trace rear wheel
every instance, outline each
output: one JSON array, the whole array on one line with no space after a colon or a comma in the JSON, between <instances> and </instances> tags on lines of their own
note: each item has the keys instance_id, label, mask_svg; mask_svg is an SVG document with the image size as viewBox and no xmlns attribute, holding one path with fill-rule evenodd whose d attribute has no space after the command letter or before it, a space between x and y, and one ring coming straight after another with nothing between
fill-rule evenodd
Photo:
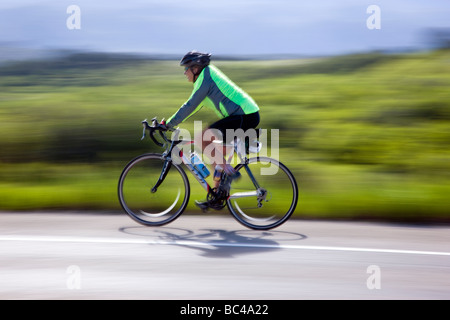
<instances>
[{"instance_id":1,"label":"rear wheel","mask_svg":"<svg viewBox=\"0 0 450 320\"><path fill-rule=\"evenodd\" d=\"M295 178L288 168L277 160L265 157L256 157L248 160L248 164L239 164L235 169L241 172L241 179L234 181L231 185L230 195L227 201L227 206L234 217L242 224L249 228L259 230L268 230L279 226L288 220L295 210L298 200L298 188Z\"/></svg>"},{"instance_id":2,"label":"rear wheel","mask_svg":"<svg viewBox=\"0 0 450 320\"><path fill-rule=\"evenodd\" d=\"M125 212L133 219L139 223L148 226L158 226L166 224L176 219L185 209L189 200L190 192L190 188L189 181L183 169L179 166L163 158L162 154L146 154L138 157L129 162L124 168L119 180L118 189L118 194L120 203ZM166 176L162 177L163 168L166 168ZM162 178L162 184L156 187L157 183Z\"/></svg>"}]
</instances>

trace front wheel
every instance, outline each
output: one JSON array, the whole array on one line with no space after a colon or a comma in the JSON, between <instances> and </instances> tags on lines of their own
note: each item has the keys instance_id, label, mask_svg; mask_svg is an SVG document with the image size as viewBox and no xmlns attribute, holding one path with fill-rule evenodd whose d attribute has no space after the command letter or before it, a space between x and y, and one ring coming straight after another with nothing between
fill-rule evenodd
<instances>
[{"instance_id":1,"label":"front wheel","mask_svg":"<svg viewBox=\"0 0 450 320\"><path fill-rule=\"evenodd\" d=\"M190 192L190 188L189 181L184 171L179 165L173 164L171 160L167 160L160 154L144 154L132 160L125 166L119 180L118 189L119 200L122 207L129 216L139 223L148 226L158 226L166 224L176 219L185 209L189 200Z\"/></svg>"},{"instance_id":2,"label":"front wheel","mask_svg":"<svg viewBox=\"0 0 450 320\"><path fill-rule=\"evenodd\" d=\"M238 165L235 169L241 173L241 178L231 184L230 196L227 201L227 206L234 217L242 224L249 228L259 230L268 230L279 226L288 220L293 213L296 207L298 199L298 190L297 183L294 176L287 167L275 159L264 157L249 158L248 163Z\"/></svg>"}]
</instances>

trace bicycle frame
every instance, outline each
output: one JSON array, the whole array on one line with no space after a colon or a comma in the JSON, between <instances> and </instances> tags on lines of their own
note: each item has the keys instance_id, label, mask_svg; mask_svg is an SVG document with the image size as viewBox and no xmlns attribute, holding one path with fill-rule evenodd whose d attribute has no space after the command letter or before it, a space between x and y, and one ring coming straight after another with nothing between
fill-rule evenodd
<instances>
[{"instance_id":1,"label":"bicycle frame","mask_svg":"<svg viewBox=\"0 0 450 320\"><path fill-rule=\"evenodd\" d=\"M152 189L152 192L156 192L157 188L164 180L171 167L173 161L172 156L174 154L178 155L183 163L193 175L204 189L209 193L212 189L208 182L201 176L193 166L189 158L183 152L184 148L179 149L178 145L195 145L195 140L178 140L180 130L176 129L173 134L174 138L172 140L168 139L165 132L159 131L161 136L165 142L164 144L157 141L154 136L154 127L150 127L146 120L143 121L144 129L142 139L144 139L146 130L150 128L150 137L157 145L166 148L162 155L165 160L161 174L156 184ZM248 166L248 159L245 153L244 142L240 139L236 137L232 144L223 144L224 147L229 148L233 148L228 157L225 163L230 164L234 156L237 155L241 163L244 167L255 188L255 191L243 192L238 192L228 196L228 199L233 199L245 197L252 197L256 196L259 198L264 197L264 194L259 191L260 187L253 174ZM222 144L222 141L214 140L213 143ZM155 118L153 120L153 124L157 123Z\"/></svg>"},{"instance_id":2,"label":"bicycle frame","mask_svg":"<svg viewBox=\"0 0 450 320\"><path fill-rule=\"evenodd\" d=\"M166 161L165 162L159 179L152 191L155 192L157 187L161 184L170 169L173 160L171 155L175 154L179 156L182 162L192 174L204 189L208 192L212 189L208 182L197 171L192 164L190 160L186 155L183 148L179 148L179 145L195 145L195 141L191 140L167 140L165 141L170 141L170 145L168 145L163 155ZM228 196L232 199L246 197L262 196L258 193L259 185L247 164L249 159L242 153L242 145L240 140L238 137L233 144L227 145L223 145L227 148L233 148L233 150L228 156L226 162L230 164L234 155L237 155L254 185L256 190L248 192L239 192ZM213 143L222 144L222 141L213 141ZM173 134L177 135L177 131Z\"/></svg>"}]
</instances>

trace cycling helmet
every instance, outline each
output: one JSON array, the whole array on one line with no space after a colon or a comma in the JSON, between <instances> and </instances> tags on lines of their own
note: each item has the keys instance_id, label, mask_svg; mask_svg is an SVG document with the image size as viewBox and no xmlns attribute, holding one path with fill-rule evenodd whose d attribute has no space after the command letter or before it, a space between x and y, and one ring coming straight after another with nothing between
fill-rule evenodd
<instances>
[{"instance_id":1,"label":"cycling helmet","mask_svg":"<svg viewBox=\"0 0 450 320\"><path fill-rule=\"evenodd\" d=\"M180 62L180 66L190 67L195 66L199 66L202 68L206 67L208 64L209 66L211 54L207 53L203 53L195 51L190 51L182 58Z\"/></svg>"}]
</instances>

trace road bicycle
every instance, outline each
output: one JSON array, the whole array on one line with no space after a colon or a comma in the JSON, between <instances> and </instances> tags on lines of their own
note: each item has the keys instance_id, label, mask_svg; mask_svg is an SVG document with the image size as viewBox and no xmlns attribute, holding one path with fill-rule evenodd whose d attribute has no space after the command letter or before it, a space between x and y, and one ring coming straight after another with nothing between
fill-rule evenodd
<instances>
[{"instance_id":1,"label":"road bicycle","mask_svg":"<svg viewBox=\"0 0 450 320\"><path fill-rule=\"evenodd\" d=\"M196 152L191 150L191 146L195 146L195 141L179 139L180 128L174 130L170 140L167 135L167 128L159 123L154 117L150 126L147 120L142 121L143 127L143 140L148 130L150 139L157 145L165 149L163 153L147 153L136 157L125 166L120 176L118 186L118 195L120 203L125 212L135 221L146 226L160 226L175 221L185 210L189 201L191 189L189 180L183 167L187 169L206 191L208 200L213 199L215 204L213 208L219 210L227 207L234 218L243 225L251 229L260 230L267 230L280 226L290 218L296 208L299 196L296 179L289 169L282 163L272 158L258 155L250 157L250 153L257 153L261 151L262 143L256 139L252 140L235 138L232 144L224 145L232 150L227 157L227 162L231 163L234 159L238 164L234 167L236 171L241 173L241 179L229 182L225 173L221 173L219 188L213 188L209 183L209 170L200 163L190 160ZM159 132L159 138L155 137L155 132Z\"/></svg>"}]
</instances>

